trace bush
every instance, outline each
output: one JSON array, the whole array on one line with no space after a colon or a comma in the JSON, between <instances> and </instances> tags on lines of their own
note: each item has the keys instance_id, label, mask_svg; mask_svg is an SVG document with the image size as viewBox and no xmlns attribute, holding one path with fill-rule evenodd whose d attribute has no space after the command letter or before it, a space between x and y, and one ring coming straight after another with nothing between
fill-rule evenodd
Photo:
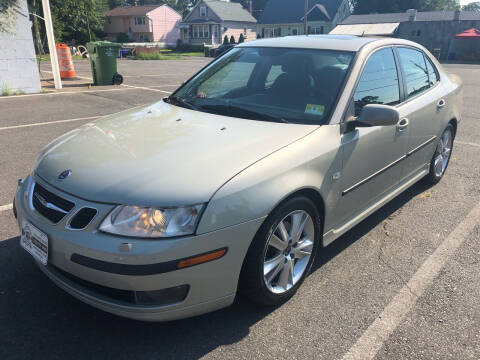
<instances>
[{"instance_id":1,"label":"bush","mask_svg":"<svg viewBox=\"0 0 480 360\"><path fill-rule=\"evenodd\" d=\"M235 39L233 35L230 37L230 42L231 44L235 44Z\"/></svg>"},{"instance_id":2,"label":"bush","mask_svg":"<svg viewBox=\"0 0 480 360\"><path fill-rule=\"evenodd\" d=\"M127 34L123 32L119 33L118 33L116 37L116 42L118 43L122 43L129 42L130 40Z\"/></svg>"},{"instance_id":3,"label":"bush","mask_svg":"<svg viewBox=\"0 0 480 360\"><path fill-rule=\"evenodd\" d=\"M245 39L244 38L243 34L240 34L238 41L238 43L243 43Z\"/></svg>"},{"instance_id":4,"label":"bush","mask_svg":"<svg viewBox=\"0 0 480 360\"><path fill-rule=\"evenodd\" d=\"M229 42L228 37L229 36L225 35L223 40L223 44L228 44Z\"/></svg>"},{"instance_id":5,"label":"bush","mask_svg":"<svg viewBox=\"0 0 480 360\"><path fill-rule=\"evenodd\" d=\"M191 45L187 43L181 43L180 45L179 43L176 49L177 51L188 52L203 52L204 50L204 46L202 45Z\"/></svg>"}]
</instances>

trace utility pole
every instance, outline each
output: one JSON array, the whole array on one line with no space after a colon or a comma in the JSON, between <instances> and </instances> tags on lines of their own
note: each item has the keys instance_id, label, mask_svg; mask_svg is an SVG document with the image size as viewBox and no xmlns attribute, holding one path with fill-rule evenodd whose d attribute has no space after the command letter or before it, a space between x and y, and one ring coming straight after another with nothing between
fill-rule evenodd
<instances>
[{"instance_id":1,"label":"utility pole","mask_svg":"<svg viewBox=\"0 0 480 360\"><path fill-rule=\"evenodd\" d=\"M308 35L307 17L308 9L308 0L305 0L304 18L304 34L307 35Z\"/></svg>"},{"instance_id":2,"label":"utility pole","mask_svg":"<svg viewBox=\"0 0 480 360\"><path fill-rule=\"evenodd\" d=\"M49 0L42 0L43 9L43 13L45 20L45 26L48 42L49 51L52 70L54 80L55 88L58 89L62 89L62 85L61 81L58 61L53 30L52 20L50 8Z\"/></svg>"}]
</instances>

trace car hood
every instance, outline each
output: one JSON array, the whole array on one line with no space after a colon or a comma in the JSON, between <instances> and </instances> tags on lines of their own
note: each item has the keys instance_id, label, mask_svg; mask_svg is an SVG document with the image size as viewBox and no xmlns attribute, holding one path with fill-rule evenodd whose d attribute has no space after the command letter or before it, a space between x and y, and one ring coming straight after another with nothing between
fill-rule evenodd
<instances>
[{"instance_id":1,"label":"car hood","mask_svg":"<svg viewBox=\"0 0 480 360\"><path fill-rule=\"evenodd\" d=\"M45 147L40 155L35 173L54 187L87 200L102 202L149 206L176 206L207 202L222 185L251 164L315 130L319 126L278 123L233 118L195 111L171 105L162 101L152 105L132 109L102 118L63 135ZM65 170L71 170L71 174L61 181L58 175Z\"/></svg>"}]
</instances>

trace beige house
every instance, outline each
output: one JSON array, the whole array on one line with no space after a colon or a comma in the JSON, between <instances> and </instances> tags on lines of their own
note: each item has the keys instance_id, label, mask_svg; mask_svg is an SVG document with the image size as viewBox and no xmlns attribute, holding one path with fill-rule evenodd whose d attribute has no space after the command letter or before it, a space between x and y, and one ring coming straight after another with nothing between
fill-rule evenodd
<instances>
[{"instance_id":1,"label":"beige house","mask_svg":"<svg viewBox=\"0 0 480 360\"><path fill-rule=\"evenodd\" d=\"M246 41L257 39L255 30L256 20L251 14L238 3L233 3L226 0L202 0L193 8L180 25L182 42L194 45L208 44L215 45L221 44L225 35L229 38L233 36L237 42L241 33Z\"/></svg>"}]
</instances>

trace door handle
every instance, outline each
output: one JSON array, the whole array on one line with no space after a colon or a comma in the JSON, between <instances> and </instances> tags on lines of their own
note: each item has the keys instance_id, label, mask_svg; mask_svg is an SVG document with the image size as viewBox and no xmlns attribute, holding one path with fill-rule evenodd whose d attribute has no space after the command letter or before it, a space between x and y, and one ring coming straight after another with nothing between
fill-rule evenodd
<instances>
[{"instance_id":1,"label":"door handle","mask_svg":"<svg viewBox=\"0 0 480 360\"><path fill-rule=\"evenodd\" d=\"M400 132L404 131L408 126L409 124L409 120L406 118L404 118L400 120L397 125L397 130Z\"/></svg>"},{"instance_id":2,"label":"door handle","mask_svg":"<svg viewBox=\"0 0 480 360\"><path fill-rule=\"evenodd\" d=\"M443 108L446 104L446 101L443 99L442 99L437 103L437 107L439 108Z\"/></svg>"}]
</instances>

